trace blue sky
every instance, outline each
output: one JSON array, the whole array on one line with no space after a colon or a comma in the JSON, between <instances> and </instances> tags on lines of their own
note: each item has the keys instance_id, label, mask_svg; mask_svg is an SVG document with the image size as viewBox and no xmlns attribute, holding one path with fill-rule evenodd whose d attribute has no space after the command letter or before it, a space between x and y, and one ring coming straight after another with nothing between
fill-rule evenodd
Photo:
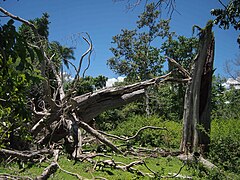
<instances>
[{"instance_id":1,"label":"blue sky","mask_svg":"<svg viewBox=\"0 0 240 180\"><path fill-rule=\"evenodd\" d=\"M120 33L122 29L131 29L135 28L138 15L142 12L144 3L133 10L127 12L126 9L127 1L117 2L115 3L111 0L74 0L70 1L62 0L6 0L5 2L1 1L0 6L12 13L26 19L33 19L37 17L41 17L42 13L48 12L50 16L50 34L49 39L59 41L62 45L72 46L77 44L77 48L75 52L76 63L86 48L85 43L77 37L77 33L86 32L90 34L94 47L94 52L91 61L91 66L86 75L96 76L101 75L107 76L108 78L119 77L109 69L106 64L107 61L112 55L109 49L112 45L111 42L112 36ZM210 9L222 7L217 0L177 0L176 8L180 14L176 13L173 14L171 24L171 30L176 32L179 35L183 35L188 37L192 36L192 27L194 24L204 28L207 21L213 18L210 13ZM240 50L236 41L239 32L235 31L232 27L230 30L223 30L215 26L214 31L216 40L215 62L216 74L220 74L226 76L224 72L224 65L227 60L234 59L237 54L240 54ZM5 18L0 18L2 25L7 19ZM73 37L77 41L73 43L72 40ZM228 0L222 0L227 4ZM70 69L70 73L74 73L74 71Z\"/></svg>"}]
</instances>

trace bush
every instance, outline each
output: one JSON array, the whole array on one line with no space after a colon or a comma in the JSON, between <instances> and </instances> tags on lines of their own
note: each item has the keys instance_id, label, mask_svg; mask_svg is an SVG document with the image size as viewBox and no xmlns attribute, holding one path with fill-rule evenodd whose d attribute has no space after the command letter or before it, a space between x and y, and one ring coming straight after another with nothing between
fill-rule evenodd
<instances>
[{"instance_id":1,"label":"bush","mask_svg":"<svg viewBox=\"0 0 240 180\"><path fill-rule=\"evenodd\" d=\"M148 126L166 127L168 131L164 130L159 130L147 129L143 131L133 140L132 140L134 144L137 144L141 146L163 147L166 148L166 147L173 148L178 148L180 143L181 137L181 124L177 122L169 121L165 121L161 118L154 116L148 118L143 116L137 116L137 115L131 117L125 121L119 124L116 129L111 132L112 133L121 136L121 135L128 136L133 136L141 127Z\"/></svg>"},{"instance_id":2,"label":"bush","mask_svg":"<svg viewBox=\"0 0 240 180\"><path fill-rule=\"evenodd\" d=\"M231 171L235 173L240 173L240 158L239 160L240 154L240 120L239 120L233 119L235 120L215 120L212 122L211 141L209 157L213 163L224 168L226 170Z\"/></svg>"},{"instance_id":3,"label":"bush","mask_svg":"<svg viewBox=\"0 0 240 180\"><path fill-rule=\"evenodd\" d=\"M113 109L108 110L102 113L97 117L96 118L96 122L97 128L103 131L109 131L114 129L118 126L117 125L125 121L129 118L136 115L137 114L144 114L144 111L142 107L141 108L142 103L140 102L134 102L132 103L131 103L119 108Z\"/></svg>"}]
</instances>

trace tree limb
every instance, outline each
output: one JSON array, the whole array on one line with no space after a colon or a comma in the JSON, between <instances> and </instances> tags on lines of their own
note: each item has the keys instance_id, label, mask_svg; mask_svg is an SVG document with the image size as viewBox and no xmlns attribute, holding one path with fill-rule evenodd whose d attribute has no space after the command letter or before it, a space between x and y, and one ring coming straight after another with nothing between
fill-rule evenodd
<instances>
[{"instance_id":1,"label":"tree limb","mask_svg":"<svg viewBox=\"0 0 240 180\"><path fill-rule=\"evenodd\" d=\"M86 123L82 121L78 121L79 126L81 127L89 133L97 138L102 142L108 146L117 153L123 154L123 152L119 149L107 139L103 136L97 131L91 127Z\"/></svg>"},{"instance_id":2,"label":"tree limb","mask_svg":"<svg viewBox=\"0 0 240 180\"><path fill-rule=\"evenodd\" d=\"M58 168L58 164L57 162L59 154L59 150L55 150L53 151L54 153L54 159L52 163L46 168L44 169L43 173L39 176L36 177L36 180L47 180L50 176L50 175L55 173L56 172Z\"/></svg>"},{"instance_id":3,"label":"tree limb","mask_svg":"<svg viewBox=\"0 0 240 180\"><path fill-rule=\"evenodd\" d=\"M178 68L183 74L184 75L186 76L184 77L191 79L191 76L189 72L178 63L173 59L169 57L166 56L166 58Z\"/></svg>"},{"instance_id":4,"label":"tree limb","mask_svg":"<svg viewBox=\"0 0 240 180\"><path fill-rule=\"evenodd\" d=\"M1 7L0 6L0 11L6 15L12 18L13 19L14 19L23 23L24 24L25 24L30 27L36 32L36 27L34 26L35 25L26 20L18 16L16 16L7 11Z\"/></svg>"},{"instance_id":5,"label":"tree limb","mask_svg":"<svg viewBox=\"0 0 240 180\"><path fill-rule=\"evenodd\" d=\"M31 160L35 158L37 158L40 156L38 155L47 154L53 154L53 151L46 149L33 152L26 152L16 151L5 149L0 149L0 154L9 156L16 157L23 160Z\"/></svg>"}]
</instances>

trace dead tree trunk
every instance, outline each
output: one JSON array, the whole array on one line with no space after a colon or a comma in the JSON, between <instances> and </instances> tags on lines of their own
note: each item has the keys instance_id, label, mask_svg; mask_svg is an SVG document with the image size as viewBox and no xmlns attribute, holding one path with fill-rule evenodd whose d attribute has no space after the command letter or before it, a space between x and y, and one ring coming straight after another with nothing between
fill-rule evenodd
<instances>
[{"instance_id":1,"label":"dead tree trunk","mask_svg":"<svg viewBox=\"0 0 240 180\"><path fill-rule=\"evenodd\" d=\"M211 91L211 87L213 70L214 52L214 36L212 30L212 23L211 21L206 25L205 29L200 29L200 33L198 54L194 61L191 73L192 78L189 82L186 90L184 107L183 122L183 133L181 145L180 149L186 153L189 152L194 152L199 150L206 151L208 150L208 146L210 142L209 131L210 133L210 113Z\"/></svg>"}]
</instances>

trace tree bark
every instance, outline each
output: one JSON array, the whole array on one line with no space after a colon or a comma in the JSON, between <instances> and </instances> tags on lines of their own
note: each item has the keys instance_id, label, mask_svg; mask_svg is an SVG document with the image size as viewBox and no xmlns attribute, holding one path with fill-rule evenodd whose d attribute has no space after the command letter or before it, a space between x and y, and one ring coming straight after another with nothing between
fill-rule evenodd
<instances>
[{"instance_id":1,"label":"tree bark","mask_svg":"<svg viewBox=\"0 0 240 180\"><path fill-rule=\"evenodd\" d=\"M194 152L199 150L204 151L208 150L208 146L210 142L209 131L210 133L210 113L211 91L211 86L213 70L214 52L214 36L212 30L212 25L210 20L205 28L200 30L199 46L198 53L197 57L195 58L191 73L192 78L189 82L186 90L185 97L184 107L183 122L183 132L182 141L180 149L186 153L190 152Z\"/></svg>"}]
</instances>

